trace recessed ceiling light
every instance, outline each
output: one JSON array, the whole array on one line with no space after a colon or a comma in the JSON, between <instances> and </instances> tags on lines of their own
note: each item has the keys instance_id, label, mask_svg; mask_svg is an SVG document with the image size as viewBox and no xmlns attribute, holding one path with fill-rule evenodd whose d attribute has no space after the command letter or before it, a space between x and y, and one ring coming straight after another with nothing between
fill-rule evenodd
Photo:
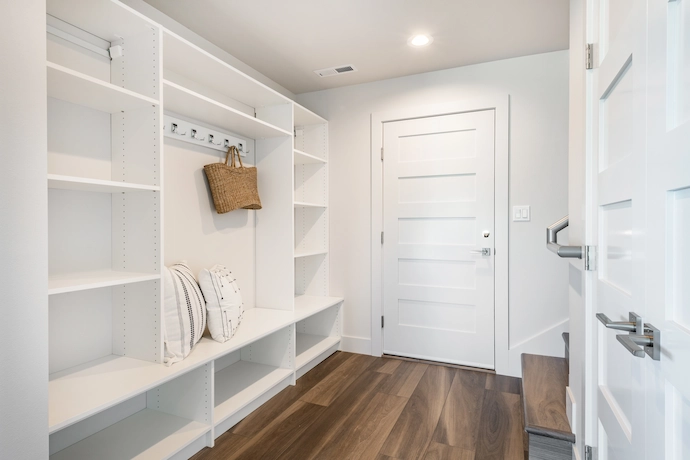
<instances>
[{"instance_id":1,"label":"recessed ceiling light","mask_svg":"<svg viewBox=\"0 0 690 460\"><path fill-rule=\"evenodd\" d=\"M431 36L423 34L419 34L414 36L413 36L408 39L408 44L415 47L422 47L428 45L433 42L433 38Z\"/></svg>"}]
</instances>

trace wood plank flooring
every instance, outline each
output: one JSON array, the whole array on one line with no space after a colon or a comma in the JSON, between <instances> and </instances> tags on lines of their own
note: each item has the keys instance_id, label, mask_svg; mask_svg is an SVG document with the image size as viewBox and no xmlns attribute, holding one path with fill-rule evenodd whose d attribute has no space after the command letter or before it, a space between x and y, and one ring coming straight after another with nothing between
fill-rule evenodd
<instances>
[{"instance_id":1,"label":"wood plank flooring","mask_svg":"<svg viewBox=\"0 0 690 460\"><path fill-rule=\"evenodd\" d=\"M215 448L207 448L195 455L194 460L224 459L308 459L341 460L351 459L392 460L522 460L527 458L523 441L522 406L520 400L520 379L430 364L337 352L298 380L296 386L287 388L216 440Z\"/></svg>"}]
</instances>

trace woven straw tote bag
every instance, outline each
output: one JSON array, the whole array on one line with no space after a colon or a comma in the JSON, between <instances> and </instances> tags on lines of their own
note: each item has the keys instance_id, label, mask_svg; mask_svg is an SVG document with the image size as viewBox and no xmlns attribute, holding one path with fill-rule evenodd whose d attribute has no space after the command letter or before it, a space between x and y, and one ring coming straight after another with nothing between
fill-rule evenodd
<instances>
[{"instance_id":1,"label":"woven straw tote bag","mask_svg":"<svg viewBox=\"0 0 690 460\"><path fill-rule=\"evenodd\" d=\"M233 145L228 150L224 163L205 164L204 168L210 187L216 211L220 214L226 213L236 209L252 209L256 210L262 208L257 185L257 167L243 167L239 150ZM227 164L231 157L231 164ZM239 165L235 163L237 158Z\"/></svg>"}]
</instances>

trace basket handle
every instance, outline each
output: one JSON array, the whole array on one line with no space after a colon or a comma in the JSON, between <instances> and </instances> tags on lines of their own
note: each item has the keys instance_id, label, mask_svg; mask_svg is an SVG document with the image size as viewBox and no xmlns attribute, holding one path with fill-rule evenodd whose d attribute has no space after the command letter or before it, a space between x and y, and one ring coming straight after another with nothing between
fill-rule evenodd
<instances>
[{"instance_id":1,"label":"basket handle","mask_svg":"<svg viewBox=\"0 0 690 460\"><path fill-rule=\"evenodd\" d=\"M232 145L228 148L228 150L226 154L225 164L227 165L230 158L230 154L232 153L231 163L230 166L233 167L237 167L236 165L236 161L235 156L237 156L237 160L239 160L239 167L243 168L243 164L241 158L240 152L237 148L236 146Z\"/></svg>"}]
</instances>

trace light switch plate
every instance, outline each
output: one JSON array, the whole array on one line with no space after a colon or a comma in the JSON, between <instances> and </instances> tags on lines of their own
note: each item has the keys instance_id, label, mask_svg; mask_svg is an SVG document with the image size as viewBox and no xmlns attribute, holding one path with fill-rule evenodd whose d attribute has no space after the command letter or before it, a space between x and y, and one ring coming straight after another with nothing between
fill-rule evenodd
<instances>
[{"instance_id":1,"label":"light switch plate","mask_svg":"<svg viewBox=\"0 0 690 460\"><path fill-rule=\"evenodd\" d=\"M531 218L530 206L513 206L513 222L530 222Z\"/></svg>"}]
</instances>

